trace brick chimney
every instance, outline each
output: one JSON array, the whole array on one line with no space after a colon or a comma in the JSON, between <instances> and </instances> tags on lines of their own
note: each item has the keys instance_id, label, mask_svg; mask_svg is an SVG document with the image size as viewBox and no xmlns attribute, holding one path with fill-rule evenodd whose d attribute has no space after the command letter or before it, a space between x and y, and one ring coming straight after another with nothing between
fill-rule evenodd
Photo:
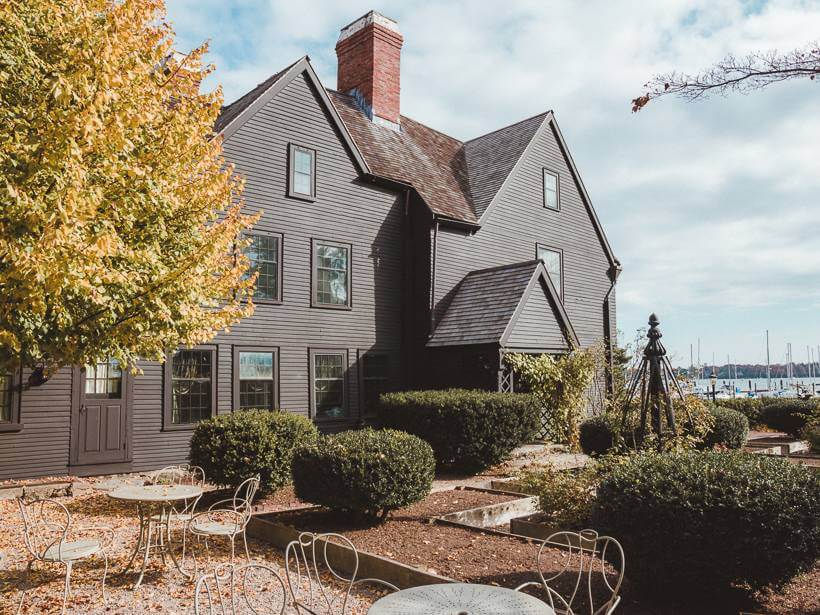
<instances>
[{"instance_id":1,"label":"brick chimney","mask_svg":"<svg viewBox=\"0 0 820 615\"><path fill-rule=\"evenodd\" d=\"M400 121L400 58L403 39L396 22L373 10L342 29L336 47L338 62L337 89L344 93L351 93L356 97L364 111L374 123L398 129Z\"/></svg>"}]
</instances>

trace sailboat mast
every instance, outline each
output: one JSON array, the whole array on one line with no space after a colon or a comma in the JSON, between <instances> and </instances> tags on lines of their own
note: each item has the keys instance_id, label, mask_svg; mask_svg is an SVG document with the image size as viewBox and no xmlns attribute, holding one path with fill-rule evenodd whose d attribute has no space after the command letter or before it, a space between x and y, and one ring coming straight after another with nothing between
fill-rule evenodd
<instances>
[{"instance_id":1,"label":"sailboat mast","mask_svg":"<svg viewBox=\"0 0 820 615\"><path fill-rule=\"evenodd\" d=\"M770 331L766 330L766 351L767 373L767 390L771 392L771 375L770 360L769 337L769 332Z\"/></svg>"}]
</instances>

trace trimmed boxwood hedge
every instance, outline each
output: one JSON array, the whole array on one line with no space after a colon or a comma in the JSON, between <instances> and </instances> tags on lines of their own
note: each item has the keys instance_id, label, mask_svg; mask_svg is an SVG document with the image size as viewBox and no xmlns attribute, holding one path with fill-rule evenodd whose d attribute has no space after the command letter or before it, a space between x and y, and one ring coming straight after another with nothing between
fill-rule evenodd
<instances>
[{"instance_id":1,"label":"trimmed boxwood hedge","mask_svg":"<svg viewBox=\"0 0 820 615\"><path fill-rule=\"evenodd\" d=\"M762 408L760 414L761 421L769 427L796 437L799 437L804 427L812 416L820 416L817 402L812 400L782 399L765 404Z\"/></svg>"},{"instance_id":2,"label":"trimmed boxwood hedge","mask_svg":"<svg viewBox=\"0 0 820 615\"><path fill-rule=\"evenodd\" d=\"M730 399L720 399L716 401L717 406L734 410L740 412L745 415L751 425L759 424L760 420L760 413L764 405L763 398L738 397Z\"/></svg>"},{"instance_id":3,"label":"trimmed boxwood hedge","mask_svg":"<svg viewBox=\"0 0 820 615\"><path fill-rule=\"evenodd\" d=\"M439 464L445 467L470 472L475 472L503 461L518 446L534 437L539 423L539 406L535 397L529 394L489 392L476 390L450 389L446 390L416 391L384 394L380 400L380 419L384 426L412 433L430 443Z\"/></svg>"},{"instance_id":4,"label":"trimmed boxwood hedge","mask_svg":"<svg viewBox=\"0 0 820 615\"><path fill-rule=\"evenodd\" d=\"M740 449L745 445L749 430L749 422L746 416L738 411L717 406L709 409L715 420L714 425L704 439L703 446L710 448L717 445L731 449Z\"/></svg>"},{"instance_id":5,"label":"trimmed boxwood hedge","mask_svg":"<svg viewBox=\"0 0 820 615\"><path fill-rule=\"evenodd\" d=\"M580 426L580 445L583 452L588 455L601 455L606 453L614 447L616 437L610 420L605 416L596 416L583 421Z\"/></svg>"},{"instance_id":6,"label":"trimmed boxwood hedge","mask_svg":"<svg viewBox=\"0 0 820 615\"><path fill-rule=\"evenodd\" d=\"M435 462L432 449L426 442L410 434L390 429L378 430L368 428L320 437L316 442L297 451L292 463L295 494L299 499L333 509L384 518L389 511L409 505L426 497L431 489L435 471Z\"/></svg>"},{"instance_id":7,"label":"trimmed boxwood hedge","mask_svg":"<svg viewBox=\"0 0 820 615\"><path fill-rule=\"evenodd\" d=\"M196 426L191 440L189 458L192 464L202 467L209 482L234 487L255 474L260 474L260 492L272 492L291 482L291 463L295 448L316 441L318 432L314 424L306 417L288 412L256 410L242 410L204 420Z\"/></svg>"},{"instance_id":8,"label":"trimmed boxwood hedge","mask_svg":"<svg viewBox=\"0 0 820 615\"><path fill-rule=\"evenodd\" d=\"M617 465L599 486L593 512L593 526L602 533L613 536L621 542L628 557L630 580L647 591L678 596L690 595L694 587L701 594L721 594L733 587L747 591L780 585L811 566L820 555L820 477L810 470L781 459L739 452L690 451L683 453L633 455L625 464Z\"/></svg>"}]
</instances>

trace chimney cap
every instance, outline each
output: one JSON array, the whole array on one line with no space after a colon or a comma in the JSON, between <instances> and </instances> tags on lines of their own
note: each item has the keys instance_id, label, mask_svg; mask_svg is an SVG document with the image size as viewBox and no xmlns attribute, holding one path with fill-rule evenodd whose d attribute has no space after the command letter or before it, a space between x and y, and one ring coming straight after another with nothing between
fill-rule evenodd
<instances>
[{"instance_id":1,"label":"chimney cap","mask_svg":"<svg viewBox=\"0 0 820 615\"><path fill-rule=\"evenodd\" d=\"M361 17L355 20L341 29L339 38L337 42L347 39L360 30L372 24L377 24L385 28L400 34L398 23L394 20L383 15L373 9Z\"/></svg>"}]
</instances>

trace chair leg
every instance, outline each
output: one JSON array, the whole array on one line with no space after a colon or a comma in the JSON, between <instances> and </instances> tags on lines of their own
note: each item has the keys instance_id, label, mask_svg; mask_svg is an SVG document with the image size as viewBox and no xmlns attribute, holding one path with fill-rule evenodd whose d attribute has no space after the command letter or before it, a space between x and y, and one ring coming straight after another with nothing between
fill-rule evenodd
<instances>
[{"instance_id":1,"label":"chair leg","mask_svg":"<svg viewBox=\"0 0 820 615\"><path fill-rule=\"evenodd\" d=\"M109 564L107 554L104 549L101 551L104 559L104 571L101 583L101 588L103 603L107 603L107 599L105 589L105 583L107 576Z\"/></svg>"},{"instance_id":2,"label":"chair leg","mask_svg":"<svg viewBox=\"0 0 820 615\"><path fill-rule=\"evenodd\" d=\"M22 610L22 608L26 592L27 592L30 578L31 569L34 563L34 560L30 560L27 565L24 575L23 587L21 591L20 599L16 613L19 614Z\"/></svg>"},{"instance_id":3,"label":"chair leg","mask_svg":"<svg viewBox=\"0 0 820 615\"><path fill-rule=\"evenodd\" d=\"M73 561L69 561L65 563L66 569L65 584L63 600L61 613L65 615L66 609L68 596L70 593L70 579Z\"/></svg>"},{"instance_id":4,"label":"chair leg","mask_svg":"<svg viewBox=\"0 0 820 615\"><path fill-rule=\"evenodd\" d=\"M233 567L235 560L235 535L231 535L230 537L231 549L231 558L230 562Z\"/></svg>"},{"instance_id":5,"label":"chair leg","mask_svg":"<svg viewBox=\"0 0 820 615\"><path fill-rule=\"evenodd\" d=\"M246 556L248 563L251 563L251 558L249 552L247 538L246 533L243 531L242 535L243 539Z\"/></svg>"}]
</instances>

